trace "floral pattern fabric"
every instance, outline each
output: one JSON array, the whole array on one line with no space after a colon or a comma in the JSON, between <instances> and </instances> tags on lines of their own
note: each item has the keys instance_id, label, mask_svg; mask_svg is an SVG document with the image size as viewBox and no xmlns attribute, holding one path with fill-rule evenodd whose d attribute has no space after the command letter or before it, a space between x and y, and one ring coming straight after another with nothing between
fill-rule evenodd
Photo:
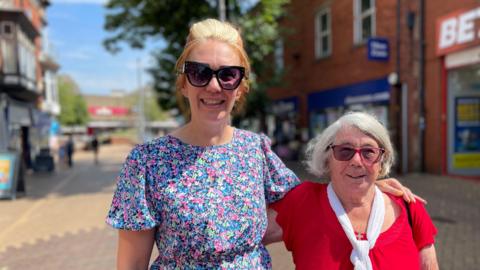
<instances>
[{"instance_id":1,"label":"floral pattern fabric","mask_svg":"<svg viewBox=\"0 0 480 270\"><path fill-rule=\"evenodd\" d=\"M168 135L144 144L138 145L132 150L124 164L117 181L117 186L106 222L115 228L135 231L156 228L155 239L159 254L150 269L271 269L270 257L261 242L267 226L266 205L282 198L286 192L299 184L299 180L272 151L268 137L235 128L232 142L223 145L202 147L187 144L172 136Z\"/></svg>"}]
</instances>

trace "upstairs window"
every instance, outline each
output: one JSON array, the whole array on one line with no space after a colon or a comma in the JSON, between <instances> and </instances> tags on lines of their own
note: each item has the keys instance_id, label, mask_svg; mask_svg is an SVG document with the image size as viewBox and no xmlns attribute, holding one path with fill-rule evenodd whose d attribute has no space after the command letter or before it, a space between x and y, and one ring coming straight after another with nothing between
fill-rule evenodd
<instances>
[{"instance_id":1,"label":"upstairs window","mask_svg":"<svg viewBox=\"0 0 480 270\"><path fill-rule=\"evenodd\" d=\"M281 73L279 72L283 71L284 65L284 47L283 40L281 39L277 39L275 42L274 58L275 62L275 72L277 73Z\"/></svg>"},{"instance_id":2,"label":"upstairs window","mask_svg":"<svg viewBox=\"0 0 480 270\"><path fill-rule=\"evenodd\" d=\"M366 42L369 38L375 35L376 22L375 19L375 0L354 0L354 40L355 44L362 44Z\"/></svg>"},{"instance_id":3,"label":"upstairs window","mask_svg":"<svg viewBox=\"0 0 480 270\"><path fill-rule=\"evenodd\" d=\"M329 8L325 8L316 13L315 20L315 58L318 59L326 57L331 54L331 14Z\"/></svg>"}]
</instances>

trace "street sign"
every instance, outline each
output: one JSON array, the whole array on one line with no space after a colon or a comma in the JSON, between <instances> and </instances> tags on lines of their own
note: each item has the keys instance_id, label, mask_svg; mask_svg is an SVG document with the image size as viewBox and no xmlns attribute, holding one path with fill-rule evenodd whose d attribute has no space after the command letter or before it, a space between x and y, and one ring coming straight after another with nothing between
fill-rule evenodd
<instances>
[{"instance_id":1,"label":"street sign","mask_svg":"<svg viewBox=\"0 0 480 270\"><path fill-rule=\"evenodd\" d=\"M376 38L369 38L368 41L367 45L368 49L368 60L375 61L381 61L385 62L389 60L389 44L388 39L375 37Z\"/></svg>"}]
</instances>

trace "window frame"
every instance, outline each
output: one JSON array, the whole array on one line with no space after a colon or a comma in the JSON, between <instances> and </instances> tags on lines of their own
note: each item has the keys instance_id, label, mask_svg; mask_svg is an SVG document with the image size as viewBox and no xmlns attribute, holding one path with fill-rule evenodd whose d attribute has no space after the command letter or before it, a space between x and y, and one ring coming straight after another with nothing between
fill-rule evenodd
<instances>
[{"instance_id":1,"label":"window frame","mask_svg":"<svg viewBox=\"0 0 480 270\"><path fill-rule=\"evenodd\" d=\"M280 37L275 41L274 50L274 61L275 65L274 69L276 74L278 74L283 71L285 67L284 54L284 41L282 37Z\"/></svg>"},{"instance_id":2,"label":"window frame","mask_svg":"<svg viewBox=\"0 0 480 270\"><path fill-rule=\"evenodd\" d=\"M354 45L361 45L366 43L370 37L374 37L376 34L376 0L370 0L370 8L366 10L362 13L361 8L361 4L362 0L354 0L353 10L354 18ZM371 16L371 32L369 36L365 38L362 37L363 31L363 20Z\"/></svg>"},{"instance_id":3,"label":"window frame","mask_svg":"<svg viewBox=\"0 0 480 270\"><path fill-rule=\"evenodd\" d=\"M330 7L325 7L318 10L315 15L314 24L315 33L314 34L315 42L314 46L315 54L315 59L320 59L328 57L332 54L332 43L331 16L331 12ZM328 46L327 50L324 50L322 40L325 36L328 40ZM326 21L326 25L325 29L327 30L322 30L322 16L326 16L327 20Z\"/></svg>"}]
</instances>

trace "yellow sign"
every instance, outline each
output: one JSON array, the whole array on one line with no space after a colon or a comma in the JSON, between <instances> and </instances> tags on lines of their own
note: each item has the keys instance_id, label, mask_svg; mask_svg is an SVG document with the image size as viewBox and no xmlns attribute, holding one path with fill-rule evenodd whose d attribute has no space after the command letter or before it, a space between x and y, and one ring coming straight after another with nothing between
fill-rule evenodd
<instances>
[{"instance_id":1,"label":"yellow sign","mask_svg":"<svg viewBox=\"0 0 480 270\"><path fill-rule=\"evenodd\" d=\"M472 102L468 103L466 102L457 104L457 121L459 124L467 122L467 123L474 124L472 123L480 124L480 103L477 102L477 100L473 100Z\"/></svg>"},{"instance_id":2,"label":"yellow sign","mask_svg":"<svg viewBox=\"0 0 480 270\"><path fill-rule=\"evenodd\" d=\"M4 184L8 183L10 175L11 165L11 160L1 160L0 158L0 184Z\"/></svg>"},{"instance_id":3,"label":"yellow sign","mask_svg":"<svg viewBox=\"0 0 480 270\"><path fill-rule=\"evenodd\" d=\"M461 154L454 154L453 157L453 166L454 168L463 169L476 169L480 168L480 153L463 153Z\"/></svg>"}]
</instances>

